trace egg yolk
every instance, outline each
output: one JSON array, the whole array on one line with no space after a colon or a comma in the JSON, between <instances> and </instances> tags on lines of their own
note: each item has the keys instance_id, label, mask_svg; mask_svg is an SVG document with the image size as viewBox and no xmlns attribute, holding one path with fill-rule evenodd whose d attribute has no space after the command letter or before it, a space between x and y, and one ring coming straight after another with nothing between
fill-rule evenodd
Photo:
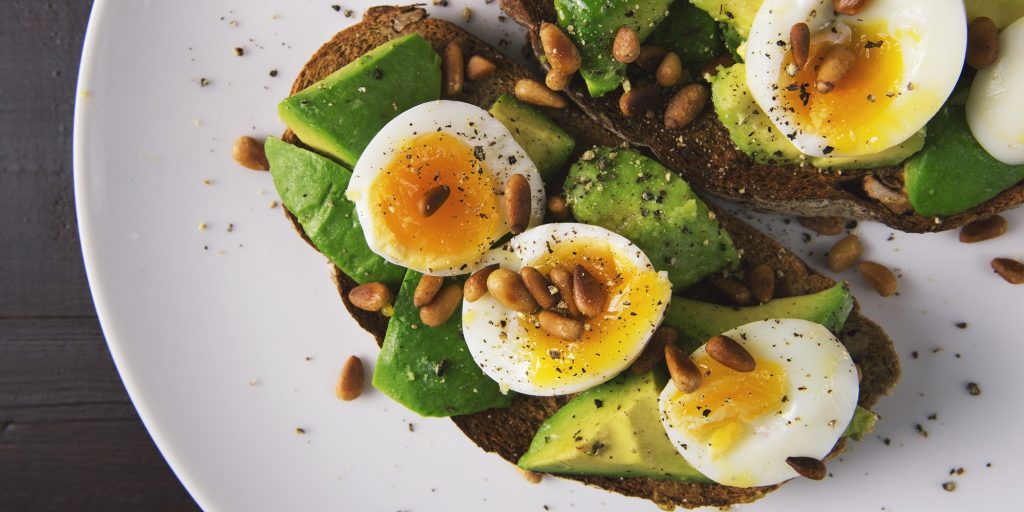
<instances>
[{"instance_id":1,"label":"egg yolk","mask_svg":"<svg viewBox=\"0 0 1024 512\"><path fill-rule=\"evenodd\" d=\"M458 138L444 132L432 132L413 137L404 144L372 183L371 202L392 237L391 241L396 252L405 254L405 261L429 264L436 268L447 263L463 262L465 267L489 249L493 243L507 231L503 214L500 208L499 185L485 162L477 158L474 149ZM426 193L439 186L447 186L450 192L448 199L429 217L420 212L420 203Z\"/></svg>"},{"instance_id":2,"label":"egg yolk","mask_svg":"<svg viewBox=\"0 0 1024 512\"><path fill-rule=\"evenodd\" d=\"M792 63L792 52L787 52L780 71L781 103L786 110L796 115L800 130L825 137L832 151L864 153L865 146L889 142L892 138L887 135L888 130L903 124L890 122L885 118L900 114L891 108L897 97L907 89L908 84L901 83L904 69L902 51L898 40L885 32L885 27L881 24L852 26L852 36L849 48L856 56L855 63L835 85L833 90L825 94L819 92L816 87L818 71L826 54L831 48L828 43L811 44L807 64L791 77L787 71ZM797 127L783 130L792 137Z\"/></svg>"},{"instance_id":3,"label":"egg yolk","mask_svg":"<svg viewBox=\"0 0 1024 512\"><path fill-rule=\"evenodd\" d=\"M585 320L585 330L580 340L567 341L550 335L541 330L533 315L519 315L518 322L523 330L530 362L527 372L528 378L537 385L548 386L589 374L601 374L621 365L636 354L636 348L645 342L652 326L660 322L660 312L664 304L660 298L669 296L671 284L652 269L641 269L611 249L607 243L589 240L553 245L544 259L532 265L545 275L558 266L570 271L577 265L583 266L599 281L605 284L609 298L605 313Z\"/></svg>"},{"instance_id":4,"label":"egg yolk","mask_svg":"<svg viewBox=\"0 0 1024 512\"><path fill-rule=\"evenodd\" d=\"M757 360L755 368L752 372L738 372L723 365L705 354L701 354L693 359L703 375L701 386L694 392L689 394L678 392L672 397L668 410L669 418L674 426L685 429L695 438L710 445L712 457L722 455L748 434L750 423L766 415L780 412L782 404L789 400L784 394L787 387L787 377L783 367L772 361Z\"/></svg>"}]
</instances>

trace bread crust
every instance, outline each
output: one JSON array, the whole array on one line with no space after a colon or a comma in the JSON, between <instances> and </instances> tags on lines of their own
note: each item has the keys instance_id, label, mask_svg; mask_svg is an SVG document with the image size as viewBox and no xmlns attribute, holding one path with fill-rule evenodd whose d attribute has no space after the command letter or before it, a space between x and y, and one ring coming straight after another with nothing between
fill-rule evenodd
<instances>
[{"instance_id":1,"label":"bread crust","mask_svg":"<svg viewBox=\"0 0 1024 512\"><path fill-rule=\"evenodd\" d=\"M664 127L659 116L626 118L619 113L618 93L610 93L600 98L591 98L581 79L575 79L566 91L568 97L591 117L632 144L648 148L662 162L675 170L695 188L703 192L760 209L808 217L833 217L874 220L904 232L933 232L949 230L1015 207L1024 202L1024 182L1019 183L990 200L965 212L947 217L925 217L912 212L898 214L865 194L862 183L865 176L872 175L884 183L902 185L902 167L891 167L837 172L821 170L809 165L772 166L757 163L737 148L712 108L707 108L692 124L681 130L670 130ZM537 33L542 22L557 22L552 0L500 0L501 7L510 17L529 30L528 52L538 57L544 54Z\"/></svg>"},{"instance_id":2,"label":"bread crust","mask_svg":"<svg viewBox=\"0 0 1024 512\"><path fill-rule=\"evenodd\" d=\"M465 83L464 92L454 99L487 106L503 93L511 91L516 80L530 76L529 72L517 65L488 44L448 22L429 18L420 7L372 7L366 13L362 22L339 33L316 52L300 73L293 86L292 93L302 90L375 47L401 35L417 31L440 52L450 40L460 41L466 56L480 55L496 63L498 70L485 80ZM515 396L511 407L451 418L458 427L480 447L513 463L526 451L539 426L567 401L567 397L531 397ZM712 484L690 484L645 478L567 477L587 484L629 496L645 498L665 507L684 507L723 506L754 501L779 486L744 489ZM878 326L861 315L856 307L840 336L863 372L859 404L869 408L889 391L899 378L900 366L892 342ZM754 229L722 212L717 213L743 255L745 268L766 262L782 274L777 280L777 296L800 295L824 290L834 285L832 280L814 271L780 245ZM576 139L579 153L594 145L619 145L621 139L594 123L582 112L570 107L562 111L548 110L544 111ZM335 266L334 279L345 306L359 324L382 343L388 320L380 314L359 310L348 301L347 294L356 283ZM699 284L685 293L696 298L708 292L707 287ZM309 242L294 216L286 210L286 214L300 235ZM293 133L288 130L283 137L284 141L303 146ZM842 440L833 453L840 452L845 444Z\"/></svg>"}]
</instances>

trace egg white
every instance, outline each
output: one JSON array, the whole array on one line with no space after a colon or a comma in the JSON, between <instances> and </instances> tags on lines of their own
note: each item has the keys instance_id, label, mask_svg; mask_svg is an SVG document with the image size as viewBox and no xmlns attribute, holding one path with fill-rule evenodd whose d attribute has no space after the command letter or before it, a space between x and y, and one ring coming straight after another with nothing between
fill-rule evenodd
<instances>
[{"instance_id":1,"label":"egg white","mask_svg":"<svg viewBox=\"0 0 1024 512\"><path fill-rule=\"evenodd\" d=\"M785 319L753 322L724 333L738 342L758 360L769 360L779 364L786 370L788 380L784 389L788 400L781 405L778 413L769 413L753 421L747 429L748 435L718 457L713 459L709 445L695 438L684 429L673 425L668 413L670 402L678 390L671 380L658 399L664 428L676 449L695 469L716 482L726 485L741 487L774 485L799 475L786 463L786 458L796 456L823 459L832 449L845 430L854 414L859 394L857 370L846 348L824 326L804 320ZM694 358L706 353L704 345L693 353Z\"/></svg>"},{"instance_id":2,"label":"egg white","mask_svg":"<svg viewBox=\"0 0 1024 512\"><path fill-rule=\"evenodd\" d=\"M809 156L853 157L878 153L904 142L924 127L951 94L958 80L966 52L966 16L963 0L872 0L862 12L855 16L836 15L832 0L765 0L756 16L747 42L745 58L748 84L757 103L798 150ZM885 22L889 34L899 42L903 57L903 71L902 84L914 84L900 92L877 125L885 127L886 137L869 138L852 150L830 150L834 145L825 137L800 124L798 117L787 111L779 91L779 76L783 60L789 49L789 32L796 23L807 23L813 34L825 28L836 19L850 25L865 22Z\"/></svg>"},{"instance_id":3,"label":"egg white","mask_svg":"<svg viewBox=\"0 0 1024 512\"><path fill-rule=\"evenodd\" d=\"M378 175L412 137L432 132L443 132L460 140L471 147L482 147L485 161L499 188L503 190L508 179L517 173L526 177L531 189L531 207L530 226L539 225L543 220L546 198L544 184L535 165L507 128L486 111L474 105L458 101L441 100L422 104L405 111L384 126L371 141L358 160L345 195L355 203L357 215L370 249L388 261L427 274L442 276L466 274L480 267L480 259L487 251L483 250L470 262L441 257L429 261L415 262L408 257L383 222L371 201L371 190ZM504 208L499 208L502 222L506 222Z\"/></svg>"},{"instance_id":4,"label":"egg white","mask_svg":"<svg viewBox=\"0 0 1024 512\"><path fill-rule=\"evenodd\" d=\"M1004 29L999 38L999 58L994 64L978 72L972 85L966 108L967 120L972 133L985 150L996 159L1008 165L1024 165L1024 68L1024 17Z\"/></svg>"},{"instance_id":5,"label":"egg white","mask_svg":"<svg viewBox=\"0 0 1024 512\"><path fill-rule=\"evenodd\" d=\"M528 374L531 353L525 348L529 342L520 323L521 315L506 308L488 293L474 302L463 301L463 334L471 354L480 368L503 389L534 396L554 396L580 392L610 380L627 368L640 355L653 332L661 322L671 296L671 288L669 284L663 297L653 297L661 302L653 318L647 319L649 328L638 339L626 340L628 344L617 364L603 371L592 371L577 375L567 375L557 384L541 385L531 381ZM606 243L617 256L620 264L626 262L641 270L654 270L650 260L640 249L624 237L598 226L574 223L557 223L543 225L512 238L506 247L492 251L484 259L485 264L498 263L503 268L518 271L525 266L531 266L548 254L549 248L561 243ZM668 283L667 273L659 271L659 278ZM616 309L616 297L610 299L610 309Z\"/></svg>"}]
</instances>

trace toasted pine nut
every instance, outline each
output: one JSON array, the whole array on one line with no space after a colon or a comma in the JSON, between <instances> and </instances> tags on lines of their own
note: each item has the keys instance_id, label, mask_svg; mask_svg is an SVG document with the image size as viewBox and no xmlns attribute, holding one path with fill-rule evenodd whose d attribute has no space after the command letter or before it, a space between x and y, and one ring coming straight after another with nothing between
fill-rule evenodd
<instances>
[{"instance_id":1,"label":"toasted pine nut","mask_svg":"<svg viewBox=\"0 0 1024 512\"><path fill-rule=\"evenodd\" d=\"M959 235L959 241L963 243L976 243L996 238L1006 233L1008 229L1008 223L1005 218L999 215L994 215L990 217L972 222L963 227Z\"/></svg>"},{"instance_id":2,"label":"toasted pine nut","mask_svg":"<svg viewBox=\"0 0 1024 512\"><path fill-rule=\"evenodd\" d=\"M557 292L553 293L550 291L552 286L550 282L543 274L533 267L525 267L521 269L520 273L526 287L532 296L542 308L547 309L555 307L558 303Z\"/></svg>"},{"instance_id":3,"label":"toasted pine nut","mask_svg":"<svg viewBox=\"0 0 1024 512\"><path fill-rule=\"evenodd\" d=\"M529 225L531 216L532 204L531 190L530 185L526 177L521 174L515 174L508 179L505 186L504 202L509 229L512 234L521 234Z\"/></svg>"},{"instance_id":4,"label":"toasted pine nut","mask_svg":"<svg viewBox=\"0 0 1024 512\"><path fill-rule=\"evenodd\" d=\"M487 278L487 288L490 294L503 305L513 310L524 313L536 313L540 308L537 303L527 289L520 275L507 269L497 268Z\"/></svg>"},{"instance_id":5,"label":"toasted pine nut","mask_svg":"<svg viewBox=\"0 0 1024 512\"><path fill-rule=\"evenodd\" d=\"M569 85L572 79L572 75L567 75L553 69L545 75L545 85L553 91L564 91Z\"/></svg>"},{"instance_id":6,"label":"toasted pine nut","mask_svg":"<svg viewBox=\"0 0 1024 512\"><path fill-rule=\"evenodd\" d=\"M670 129L680 129L686 127L697 117L707 104L710 97L710 93L707 87L701 84L690 84L678 91L670 101L664 115L664 125Z\"/></svg>"},{"instance_id":7,"label":"toasted pine nut","mask_svg":"<svg viewBox=\"0 0 1024 512\"><path fill-rule=\"evenodd\" d=\"M751 270L749 277L749 288L754 298L760 303L765 303L772 300L774 295L775 283L775 273L771 266L764 264L759 264Z\"/></svg>"},{"instance_id":8,"label":"toasted pine nut","mask_svg":"<svg viewBox=\"0 0 1024 512\"><path fill-rule=\"evenodd\" d=\"M577 316L581 314L576 302L575 297L572 274L563 268L555 267L549 273L549 278L557 289L562 302L572 316Z\"/></svg>"},{"instance_id":9,"label":"toasted pine nut","mask_svg":"<svg viewBox=\"0 0 1024 512\"><path fill-rule=\"evenodd\" d=\"M437 276L423 275L420 279L414 292L413 299L414 306L420 308L425 306L433 300L441 289L444 283L444 278Z\"/></svg>"},{"instance_id":10,"label":"toasted pine nut","mask_svg":"<svg viewBox=\"0 0 1024 512\"><path fill-rule=\"evenodd\" d=\"M499 264L492 264L475 271L466 281L464 287L464 297L467 302L473 302L477 300L487 293L487 278L493 271L499 268Z\"/></svg>"},{"instance_id":11,"label":"toasted pine nut","mask_svg":"<svg viewBox=\"0 0 1024 512\"><path fill-rule=\"evenodd\" d=\"M668 52L665 56L656 71L656 79L659 85L663 87L673 87L682 81L684 70L679 56L674 52Z\"/></svg>"},{"instance_id":12,"label":"toasted pine nut","mask_svg":"<svg viewBox=\"0 0 1024 512\"><path fill-rule=\"evenodd\" d=\"M878 201L889 210L898 215L901 215L911 210L912 206L907 196L888 187L872 175L868 175L863 178L862 184L866 194L870 197Z\"/></svg>"},{"instance_id":13,"label":"toasted pine nut","mask_svg":"<svg viewBox=\"0 0 1024 512\"><path fill-rule=\"evenodd\" d=\"M547 206L548 214L551 219L558 221L563 221L569 219L569 212L567 203L564 197L560 196L553 196L548 199Z\"/></svg>"},{"instance_id":14,"label":"toasted pine nut","mask_svg":"<svg viewBox=\"0 0 1024 512\"><path fill-rule=\"evenodd\" d=\"M350 401L360 396L363 390L365 381L364 368L360 359L356 356L350 356L345 362L342 367L336 387L336 396L340 399L346 401Z\"/></svg>"},{"instance_id":15,"label":"toasted pine nut","mask_svg":"<svg viewBox=\"0 0 1024 512\"><path fill-rule=\"evenodd\" d=\"M635 375L643 374L650 370L665 357L665 350L668 345L675 345L679 338L678 332L674 328L667 326L661 326L653 333L644 350L632 364L629 370Z\"/></svg>"},{"instance_id":16,"label":"toasted pine nut","mask_svg":"<svg viewBox=\"0 0 1024 512\"><path fill-rule=\"evenodd\" d=\"M683 393L692 393L698 389L702 380L702 376L700 371L689 355L684 352L677 346L673 344L669 344L664 347L664 354L669 373L674 384Z\"/></svg>"},{"instance_id":17,"label":"toasted pine nut","mask_svg":"<svg viewBox=\"0 0 1024 512\"><path fill-rule=\"evenodd\" d=\"M248 136L241 136L233 143L233 159L239 164L248 169L264 171L269 170L270 166L266 156L263 144L252 137Z\"/></svg>"},{"instance_id":18,"label":"toasted pine nut","mask_svg":"<svg viewBox=\"0 0 1024 512\"><path fill-rule=\"evenodd\" d=\"M807 228L821 235L829 236L836 235L842 232L845 226L844 219L836 217L798 217L798 223L802 226Z\"/></svg>"},{"instance_id":19,"label":"toasted pine nut","mask_svg":"<svg viewBox=\"0 0 1024 512\"><path fill-rule=\"evenodd\" d=\"M620 96L619 103L619 107L622 114L626 117L631 117L643 114L656 108L661 98L660 88L656 85L650 84L648 85L634 86L629 91L625 92Z\"/></svg>"},{"instance_id":20,"label":"toasted pine nut","mask_svg":"<svg viewBox=\"0 0 1024 512\"><path fill-rule=\"evenodd\" d=\"M708 356L725 366L738 372L749 372L755 369L756 363L753 357L740 343L729 337L722 335L716 335L709 339L705 346L705 350Z\"/></svg>"},{"instance_id":21,"label":"toasted pine nut","mask_svg":"<svg viewBox=\"0 0 1024 512\"><path fill-rule=\"evenodd\" d=\"M584 325L582 321L578 319L567 317L557 313L549 311L541 311L538 315L538 319L541 329L548 334L563 340L570 341L575 341L581 339L584 329Z\"/></svg>"},{"instance_id":22,"label":"toasted pine nut","mask_svg":"<svg viewBox=\"0 0 1024 512\"><path fill-rule=\"evenodd\" d=\"M348 294L349 301L357 308L367 311L375 312L392 303L393 299L393 294L384 283L376 282L370 282L354 287Z\"/></svg>"},{"instance_id":23,"label":"toasted pine nut","mask_svg":"<svg viewBox=\"0 0 1024 512\"><path fill-rule=\"evenodd\" d=\"M858 266L860 272L876 292L883 297L888 297L896 293L898 286L897 279L891 270L884 266L874 262L868 261L863 261Z\"/></svg>"},{"instance_id":24,"label":"toasted pine nut","mask_svg":"<svg viewBox=\"0 0 1024 512\"><path fill-rule=\"evenodd\" d=\"M440 209L449 198L451 190L447 185L441 185L432 188L423 194L418 201L418 209L421 216L426 217L430 217Z\"/></svg>"},{"instance_id":25,"label":"toasted pine nut","mask_svg":"<svg viewBox=\"0 0 1024 512\"><path fill-rule=\"evenodd\" d=\"M619 28L613 41L612 52L613 58L619 62L627 64L636 61L640 54L640 42L638 34L634 29L626 26Z\"/></svg>"},{"instance_id":26,"label":"toasted pine nut","mask_svg":"<svg viewBox=\"0 0 1024 512\"><path fill-rule=\"evenodd\" d=\"M863 9L870 0L833 0L834 12L845 15L855 15L862 11Z\"/></svg>"},{"instance_id":27,"label":"toasted pine nut","mask_svg":"<svg viewBox=\"0 0 1024 512\"><path fill-rule=\"evenodd\" d=\"M468 61L466 67L466 78L471 81L476 81L481 80L493 74L496 70L496 65L488 59L477 55L472 55Z\"/></svg>"},{"instance_id":28,"label":"toasted pine nut","mask_svg":"<svg viewBox=\"0 0 1024 512\"><path fill-rule=\"evenodd\" d=\"M968 40L966 61L969 66L977 70L983 69L993 64L998 60L999 52L999 31L997 26L991 18L985 17L978 17L968 25Z\"/></svg>"},{"instance_id":29,"label":"toasted pine nut","mask_svg":"<svg viewBox=\"0 0 1024 512\"><path fill-rule=\"evenodd\" d=\"M646 71L653 72L657 70L668 52L665 48L658 46L649 46L641 46L639 56L634 62L637 66Z\"/></svg>"},{"instance_id":30,"label":"toasted pine nut","mask_svg":"<svg viewBox=\"0 0 1024 512\"><path fill-rule=\"evenodd\" d=\"M541 25L539 34L544 53L551 69L557 71L563 75L571 75L580 69L581 58L575 43L556 25L546 22Z\"/></svg>"},{"instance_id":31,"label":"toasted pine nut","mask_svg":"<svg viewBox=\"0 0 1024 512\"><path fill-rule=\"evenodd\" d=\"M588 317L594 317L604 312L608 295L608 293L603 283L599 282L586 268L581 265L577 265L573 274L573 288L576 305L581 313Z\"/></svg>"},{"instance_id":32,"label":"toasted pine nut","mask_svg":"<svg viewBox=\"0 0 1024 512\"><path fill-rule=\"evenodd\" d=\"M803 68L806 64L809 56L810 40L810 31L809 26L805 23L801 22L796 24L791 28L790 37L790 45L793 61L798 67Z\"/></svg>"},{"instance_id":33,"label":"toasted pine nut","mask_svg":"<svg viewBox=\"0 0 1024 512\"><path fill-rule=\"evenodd\" d=\"M559 109L563 109L567 106L567 102L565 98L538 82L533 80L524 78L517 81L514 88L514 93L516 98L533 105Z\"/></svg>"},{"instance_id":34,"label":"toasted pine nut","mask_svg":"<svg viewBox=\"0 0 1024 512\"><path fill-rule=\"evenodd\" d=\"M532 484L539 484L543 478L543 474L527 470L516 467L527 481Z\"/></svg>"},{"instance_id":35,"label":"toasted pine nut","mask_svg":"<svg viewBox=\"0 0 1024 512\"><path fill-rule=\"evenodd\" d=\"M816 87L819 93L826 94L832 91L854 64L856 60L856 55L845 46L840 45L832 48L826 53L819 67L816 83Z\"/></svg>"},{"instance_id":36,"label":"toasted pine nut","mask_svg":"<svg viewBox=\"0 0 1024 512\"><path fill-rule=\"evenodd\" d=\"M713 277L710 282L714 288L727 297L734 304L740 306L744 306L750 303L752 298L750 291L747 287L735 279L719 277Z\"/></svg>"},{"instance_id":37,"label":"toasted pine nut","mask_svg":"<svg viewBox=\"0 0 1024 512\"><path fill-rule=\"evenodd\" d=\"M786 459L787 464L795 470L799 475L812 480L823 480L827 475L827 469L824 463L820 460L808 457L790 457Z\"/></svg>"},{"instance_id":38,"label":"toasted pine nut","mask_svg":"<svg viewBox=\"0 0 1024 512\"><path fill-rule=\"evenodd\" d=\"M994 271L998 274L1005 280L1011 284L1017 285L1024 284L1024 263L1011 258L997 258L992 260L991 265Z\"/></svg>"},{"instance_id":39,"label":"toasted pine nut","mask_svg":"<svg viewBox=\"0 0 1024 512\"><path fill-rule=\"evenodd\" d=\"M840 273L852 267L859 259L863 253L863 246L857 235L850 235L835 243L829 251L827 255L827 264L829 269L833 272Z\"/></svg>"},{"instance_id":40,"label":"toasted pine nut","mask_svg":"<svg viewBox=\"0 0 1024 512\"><path fill-rule=\"evenodd\" d=\"M463 88L465 75L465 64L461 45L455 41L450 41L444 50L443 59L444 85L444 96L451 97L461 93Z\"/></svg>"},{"instance_id":41,"label":"toasted pine nut","mask_svg":"<svg viewBox=\"0 0 1024 512\"><path fill-rule=\"evenodd\" d=\"M446 324L454 313L460 307L463 295L462 288L458 283L447 283L431 302L421 308L419 312L420 320L426 325L430 327L437 327Z\"/></svg>"}]
</instances>

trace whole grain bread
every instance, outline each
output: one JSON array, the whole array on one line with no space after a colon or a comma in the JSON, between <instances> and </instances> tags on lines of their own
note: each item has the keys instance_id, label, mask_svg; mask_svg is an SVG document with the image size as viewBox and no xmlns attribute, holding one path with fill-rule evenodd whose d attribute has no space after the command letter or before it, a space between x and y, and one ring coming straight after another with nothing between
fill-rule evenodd
<instances>
[{"instance_id":1,"label":"whole grain bread","mask_svg":"<svg viewBox=\"0 0 1024 512\"><path fill-rule=\"evenodd\" d=\"M365 14L362 22L339 33L316 52L294 82L293 93L302 90L375 47L401 35L417 31L440 52L450 41L459 41L466 56L480 55L497 64L498 71L485 80L466 83L464 91L456 99L488 107L500 94L512 91L515 81L531 74L489 45L448 22L429 18L423 9L411 6L370 8ZM567 397L539 397L517 396L510 407L452 418L462 431L480 447L513 463L526 451L538 427L566 401ZM778 486L745 489L716 485L691 484L643 478L567 477L625 495L645 498L666 507L724 506L756 500ZM859 404L869 408L889 391L899 378L900 366L892 342L878 326L854 310L840 337L863 372ZM801 295L830 288L834 282L810 268L780 245L740 221L720 212L718 216L743 254L744 268L766 262L778 272L777 296ZM580 152L594 145L618 145L622 140L593 122L578 109L544 111L576 138ZM347 292L355 286L354 281L335 267L335 282L346 307L356 320L381 343L388 320L381 315L356 309L347 299ZM698 285L687 291L687 295L699 296L708 293L709 286ZM299 146L303 144L289 130L283 139ZM295 218L288 214L299 234L306 238ZM833 454L843 450L844 443L840 442Z\"/></svg>"},{"instance_id":2,"label":"whole grain bread","mask_svg":"<svg viewBox=\"0 0 1024 512\"><path fill-rule=\"evenodd\" d=\"M695 188L713 195L760 209L809 217L834 217L875 220L905 232L928 232L949 230L1015 207L1024 202L1024 181L986 202L965 212L945 218L925 217L910 211L894 211L865 193L863 183L865 176L871 176L897 190L904 184L902 166L837 172L821 170L809 165L772 166L757 163L737 148L712 108L708 108L686 128L673 130L667 129L659 116L627 118L621 115L618 104L620 93L610 93L600 98L592 98L578 75L566 91L567 96L594 119L632 144L648 148L661 161L675 170ZM500 0L501 9L529 31L528 52L539 58L543 53L538 34L541 22L556 22L556 15L552 0ZM671 91L666 90L663 105Z\"/></svg>"}]
</instances>

